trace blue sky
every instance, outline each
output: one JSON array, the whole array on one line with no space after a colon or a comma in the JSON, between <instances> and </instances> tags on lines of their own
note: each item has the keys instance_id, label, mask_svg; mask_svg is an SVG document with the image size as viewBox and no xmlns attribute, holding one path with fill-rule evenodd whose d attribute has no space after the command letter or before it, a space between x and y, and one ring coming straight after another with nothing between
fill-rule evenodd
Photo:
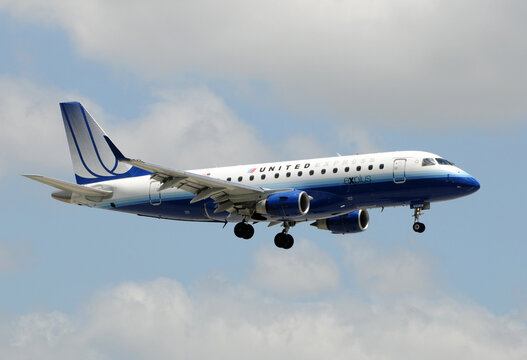
<instances>
[{"instance_id":1,"label":"blue sky","mask_svg":"<svg viewBox=\"0 0 527 360\"><path fill-rule=\"evenodd\" d=\"M202 358L213 353L220 357L261 357L406 358L410 357L523 358L527 355L527 273L524 260L527 249L522 233L525 168L521 161L527 144L526 61L524 5L516 2L469 2L446 6L439 1L363 2L226 2L221 5L204 0L189 4L182 2L141 3L0 1L0 180L2 188L0 251L0 358L71 358L71 353L84 358ZM417 149L439 153L479 179L482 189L470 197L433 205L422 218L428 230L419 236L411 230L411 210L403 207L371 211L371 227L362 234L338 236L301 224L292 230L297 242L289 252L276 249L272 241L277 229L257 225L255 238L245 242L233 236L232 225L198 224L157 220L66 205L50 199L50 189L19 176L23 173L38 173L70 181L74 180L57 102L80 99L127 155L177 168L185 168L374 151Z\"/></svg>"}]
</instances>

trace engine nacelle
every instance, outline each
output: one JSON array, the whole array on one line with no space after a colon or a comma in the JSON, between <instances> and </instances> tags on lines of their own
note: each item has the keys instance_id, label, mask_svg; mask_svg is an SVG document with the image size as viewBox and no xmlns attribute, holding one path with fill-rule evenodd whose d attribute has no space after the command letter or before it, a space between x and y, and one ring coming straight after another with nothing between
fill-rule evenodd
<instances>
[{"instance_id":1,"label":"engine nacelle","mask_svg":"<svg viewBox=\"0 0 527 360\"><path fill-rule=\"evenodd\" d=\"M299 217L308 213L310 208L310 196L304 191L295 190L291 191L288 191L271 194L264 200L259 201L256 205L256 212L260 214L266 214L274 216L287 217Z\"/></svg>"},{"instance_id":2,"label":"engine nacelle","mask_svg":"<svg viewBox=\"0 0 527 360\"><path fill-rule=\"evenodd\" d=\"M310 225L315 226L320 229L332 231L332 233L339 234L351 233L355 233L364 231L368 228L369 224L369 215L367 211L361 209L341 216L337 216L325 219L318 220Z\"/></svg>"}]
</instances>

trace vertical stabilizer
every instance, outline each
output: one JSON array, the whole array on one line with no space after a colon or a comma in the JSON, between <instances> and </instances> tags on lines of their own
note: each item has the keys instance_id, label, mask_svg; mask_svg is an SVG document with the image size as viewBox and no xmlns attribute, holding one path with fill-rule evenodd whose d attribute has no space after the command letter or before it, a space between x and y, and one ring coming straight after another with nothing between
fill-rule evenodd
<instances>
[{"instance_id":1,"label":"vertical stabilizer","mask_svg":"<svg viewBox=\"0 0 527 360\"><path fill-rule=\"evenodd\" d=\"M76 178L77 184L86 184L103 181L129 177L141 176L150 174L146 171L118 161L105 138L107 135L104 131L79 102L66 102L60 104L63 119L71 157Z\"/></svg>"}]
</instances>

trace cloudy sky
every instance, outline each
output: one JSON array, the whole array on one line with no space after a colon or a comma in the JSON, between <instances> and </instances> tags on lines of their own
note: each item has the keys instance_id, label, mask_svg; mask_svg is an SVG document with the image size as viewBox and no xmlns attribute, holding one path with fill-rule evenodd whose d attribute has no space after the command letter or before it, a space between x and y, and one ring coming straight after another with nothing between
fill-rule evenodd
<instances>
[{"instance_id":1,"label":"cloudy sky","mask_svg":"<svg viewBox=\"0 0 527 360\"><path fill-rule=\"evenodd\" d=\"M527 144L527 5L521 1L361 1L357 0L223 1L68 1L0 0L0 180L2 200L0 207L0 359L85 359L263 358L406 359L410 358L521 359L527 358L527 245L523 231L526 169L523 158ZM58 102L80 100L128 155L179 169L364 152L420 149L441 154L475 176L483 187L471 197L433 205L422 218L428 230L419 236L412 231L410 208L371 210L371 227L363 234L336 236L303 224L292 229L297 244L288 252L275 248L272 240L277 229L258 226L251 242L235 238L230 225L180 223L74 207L50 199L50 189L19 176L23 173L39 173L73 182L73 178Z\"/></svg>"}]
</instances>

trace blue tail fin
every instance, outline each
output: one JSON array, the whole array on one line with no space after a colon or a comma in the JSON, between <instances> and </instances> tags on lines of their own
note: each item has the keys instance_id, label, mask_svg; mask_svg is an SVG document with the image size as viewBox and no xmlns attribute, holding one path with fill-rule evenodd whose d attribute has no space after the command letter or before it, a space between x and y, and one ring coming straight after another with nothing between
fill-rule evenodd
<instances>
[{"instance_id":1,"label":"blue tail fin","mask_svg":"<svg viewBox=\"0 0 527 360\"><path fill-rule=\"evenodd\" d=\"M107 135L80 103L76 102L66 102L60 104L63 119L71 157L75 173L77 184L86 184L109 180L146 175L151 173L127 164L119 162L106 139ZM119 149L115 148L120 153Z\"/></svg>"}]
</instances>

